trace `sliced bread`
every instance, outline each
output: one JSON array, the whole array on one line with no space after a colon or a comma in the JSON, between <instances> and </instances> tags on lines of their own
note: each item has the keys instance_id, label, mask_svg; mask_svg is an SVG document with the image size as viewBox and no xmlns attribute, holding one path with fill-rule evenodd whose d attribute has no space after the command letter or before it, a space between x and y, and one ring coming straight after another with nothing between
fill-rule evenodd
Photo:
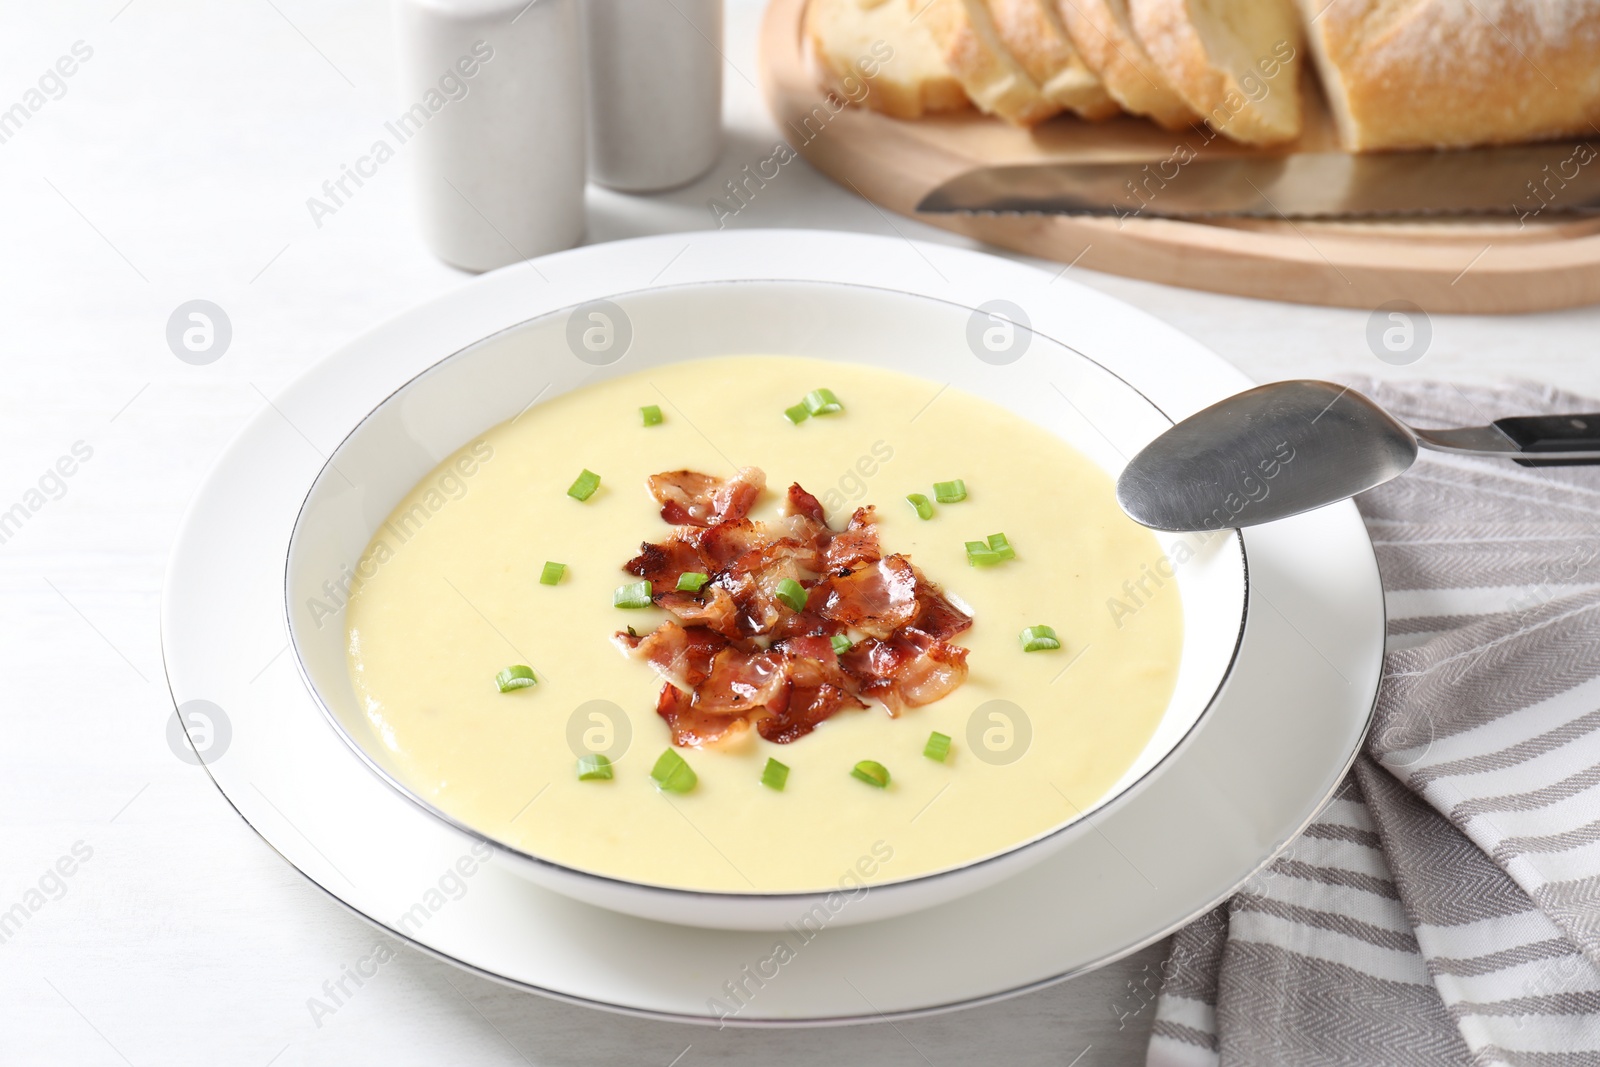
<instances>
[{"instance_id":1,"label":"sliced bread","mask_svg":"<svg viewBox=\"0 0 1600 1067\"><path fill-rule=\"evenodd\" d=\"M1031 126L1061 111L1063 106L1046 97L1040 87L1001 41L984 0L909 0L913 19L926 26L947 63L965 89L967 95L978 108L1019 126Z\"/></svg>"},{"instance_id":2,"label":"sliced bread","mask_svg":"<svg viewBox=\"0 0 1600 1067\"><path fill-rule=\"evenodd\" d=\"M1451 0L1298 0L1306 21L1308 41L1345 148L1352 151L1493 144L1571 136L1589 140L1600 126L1600 0L1541 0L1534 2ZM1575 149L1574 168L1594 158Z\"/></svg>"},{"instance_id":3,"label":"sliced bread","mask_svg":"<svg viewBox=\"0 0 1600 1067\"><path fill-rule=\"evenodd\" d=\"M1039 86L1045 97L1089 120L1099 120L1120 113L1121 109L1073 46L1053 0L986 0L1000 40Z\"/></svg>"},{"instance_id":4,"label":"sliced bread","mask_svg":"<svg viewBox=\"0 0 1600 1067\"><path fill-rule=\"evenodd\" d=\"M915 21L908 0L811 0L806 6L804 25L805 38L813 60L828 86L844 99L898 118L915 119L925 114L958 111L970 105L961 83L951 72L925 26Z\"/></svg>"},{"instance_id":5,"label":"sliced bread","mask_svg":"<svg viewBox=\"0 0 1600 1067\"><path fill-rule=\"evenodd\" d=\"M1087 64L1099 77L1112 97L1128 111L1149 117L1166 129L1181 129L1200 121L1200 117L1169 84L1161 71L1145 52L1131 26L1125 0L1058 0L1057 7L1074 45Z\"/></svg>"},{"instance_id":6,"label":"sliced bread","mask_svg":"<svg viewBox=\"0 0 1600 1067\"><path fill-rule=\"evenodd\" d=\"M1131 23L1142 46L1184 102L1219 132L1233 140L1254 144L1274 144L1297 140L1303 127L1299 55L1303 47L1299 19L1293 0L1127 0Z\"/></svg>"}]
</instances>

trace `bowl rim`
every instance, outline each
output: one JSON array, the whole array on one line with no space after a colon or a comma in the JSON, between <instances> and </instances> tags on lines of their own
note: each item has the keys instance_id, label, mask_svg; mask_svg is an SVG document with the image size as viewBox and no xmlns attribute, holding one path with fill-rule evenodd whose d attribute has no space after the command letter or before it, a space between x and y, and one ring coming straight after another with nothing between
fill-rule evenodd
<instances>
[{"instance_id":1,"label":"bowl rim","mask_svg":"<svg viewBox=\"0 0 1600 1067\"><path fill-rule=\"evenodd\" d=\"M450 361L497 338L593 302L726 285L786 285L876 291L949 305L969 312L977 309L950 297L893 286L824 279L744 276L700 279L612 291L540 311L489 332L435 359L383 396L328 451L301 500L284 551L281 608L296 673L325 722L373 775L417 809L477 842L559 876L618 889L665 895L681 900L739 903L817 900L837 890L829 888L788 891L698 889L640 881L583 869L538 855L499 840L434 805L386 770L346 728L315 683L302 653L290 586L294 553L310 503L346 444L391 402ZM1225 667L1195 718L1169 748L1137 778L1064 821L1026 839L962 863L895 879L867 883L875 894L927 885L1017 858L1083 826L1093 827L1093 817L1135 795L1178 756L1211 714L1235 670L1244 640L1251 607L1249 552L1240 529L1223 529L1239 553L1242 588L1238 623ZM1114 380L1172 426L1174 419L1145 393L1120 374L1071 345L1029 323L1025 330L1063 348Z\"/></svg>"}]
</instances>

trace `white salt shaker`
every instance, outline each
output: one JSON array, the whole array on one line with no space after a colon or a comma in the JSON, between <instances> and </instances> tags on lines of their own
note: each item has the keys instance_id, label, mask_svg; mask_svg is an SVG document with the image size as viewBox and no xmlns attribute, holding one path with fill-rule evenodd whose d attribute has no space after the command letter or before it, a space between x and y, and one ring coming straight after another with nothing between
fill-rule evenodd
<instances>
[{"instance_id":1,"label":"white salt shaker","mask_svg":"<svg viewBox=\"0 0 1600 1067\"><path fill-rule=\"evenodd\" d=\"M596 182L624 192L657 191L686 184L710 170L721 150L723 0L584 0L589 86L590 173Z\"/></svg>"},{"instance_id":2,"label":"white salt shaker","mask_svg":"<svg viewBox=\"0 0 1600 1067\"><path fill-rule=\"evenodd\" d=\"M581 15L573 0L395 0L402 109L385 127L401 155L411 155L418 186L424 235L436 256L471 271L484 271L576 245L584 232L585 118Z\"/></svg>"}]
</instances>

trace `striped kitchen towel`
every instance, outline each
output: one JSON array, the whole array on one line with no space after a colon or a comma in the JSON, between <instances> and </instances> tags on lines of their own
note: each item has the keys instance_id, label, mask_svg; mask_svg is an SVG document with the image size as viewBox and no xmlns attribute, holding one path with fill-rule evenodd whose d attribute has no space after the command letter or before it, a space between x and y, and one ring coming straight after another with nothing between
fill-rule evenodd
<instances>
[{"instance_id":1,"label":"striped kitchen towel","mask_svg":"<svg viewBox=\"0 0 1600 1067\"><path fill-rule=\"evenodd\" d=\"M1535 467L1425 453L1410 473L1357 499L1378 554L1389 612L1385 674L1366 750L1330 804L1288 850L1231 899L1174 936L1147 1056L1147 1067L1453 1064L1600 1067L1600 467ZM1532 384L1497 387L1353 383L1415 426L1479 425L1507 415L1600 410L1600 403Z\"/></svg>"}]
</instances>

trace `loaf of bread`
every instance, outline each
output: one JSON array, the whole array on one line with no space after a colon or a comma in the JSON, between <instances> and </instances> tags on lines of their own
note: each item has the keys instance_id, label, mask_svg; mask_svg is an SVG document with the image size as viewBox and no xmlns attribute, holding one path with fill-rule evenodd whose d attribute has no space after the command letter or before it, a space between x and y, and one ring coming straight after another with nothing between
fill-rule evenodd
<instances>
[{"instance_id":1,"label":"loaf of bread","mask_svg":"<svg viewBox=\"0 0 1600 1067\"><path fill-rule=\"evenodd\" d=\"M1303 128L1299 56L1302 49L1300 19L1293 0L1127 0L1131 24L1144 49L1180 97L1214 129L1236 141L1254 144L1274 144L1298 140Z\"/></svg>"},{"instance_id":2,"label":"loaf of bread","mask_svg":"<svg viewBox=\"0 0 1600 1067\"><path fill-rule=\"evenodd\" d=\"M1051 100L1001 41L985 0L911 0L915 19L925 25L951 69L976 107L1019 126L1031 126L1062 111L1062 105Z\"/></svg>"},{"instance_id":3,"label":"loaf of bread","mask_svg":"<svg viewBox=\"0 0 1600 1067\"><path fill-rule=\"evenodd\" d=\"M1352 151L1430 147L1453 147L1545 139L1572 135L1595 136L1600 123L1600 0L1299 0L1311 51L1345 148Z\"/></svg>"},{"instance_id":4,"label":"loaf of bread","mask_svg":"<svg viewBox=\"0 0 1600 1067\"><path fill-rule=\"evenodd\" d=\"M1065 109L1095 120L1125 109L1176 131L1203 120L1229 139L1262 146L1294 142L1303 128L1302 80L1313 64L1346 150L1460 147L1600 134L1600 0L808 0L804 39L827 83L847 100L903 119L975 105L1016 125L1031 126Z\"/></svg>"},{"instance_id":5,"label":"loaf of bread","mask_svg":"<svg viewBox=\"0 0 1600 1067\"><path fill-rule=\"evenodd\" d=\"M1120 113L1121 109L1073 46L1053 0L986 0L1000 40L1038 85L1046 98L1088 120L1095 121Z\"/></svg>"},{"instance_id":6,"label":"loaf of bread","mask_svg":"<svg viewBox=\"0 0 1600 1067\"><path fill-rule=\"evenodd\" d=\"M915 20L908 0L810 0L805 9L804 30L808 50L825 83L845 100L898 118L915 119L925 114L958 111L970 106L965 89L953 74L925 27Z\"/></svg>"},{"instance_id":7,"label":"loaf of bread","mask_svg":"<svg viewBox=\"0 0 1600 1067\"><path fill-rule=\"evenodd\" d=\"M1058 0L1058 10L1077 50L1121 106L1133 113L1147 116L1166 129L1179 130L1200 121L1200 115L1180 97L1142 47L1131 26L1125 0Z\"/></svg>"}]
</instances>

